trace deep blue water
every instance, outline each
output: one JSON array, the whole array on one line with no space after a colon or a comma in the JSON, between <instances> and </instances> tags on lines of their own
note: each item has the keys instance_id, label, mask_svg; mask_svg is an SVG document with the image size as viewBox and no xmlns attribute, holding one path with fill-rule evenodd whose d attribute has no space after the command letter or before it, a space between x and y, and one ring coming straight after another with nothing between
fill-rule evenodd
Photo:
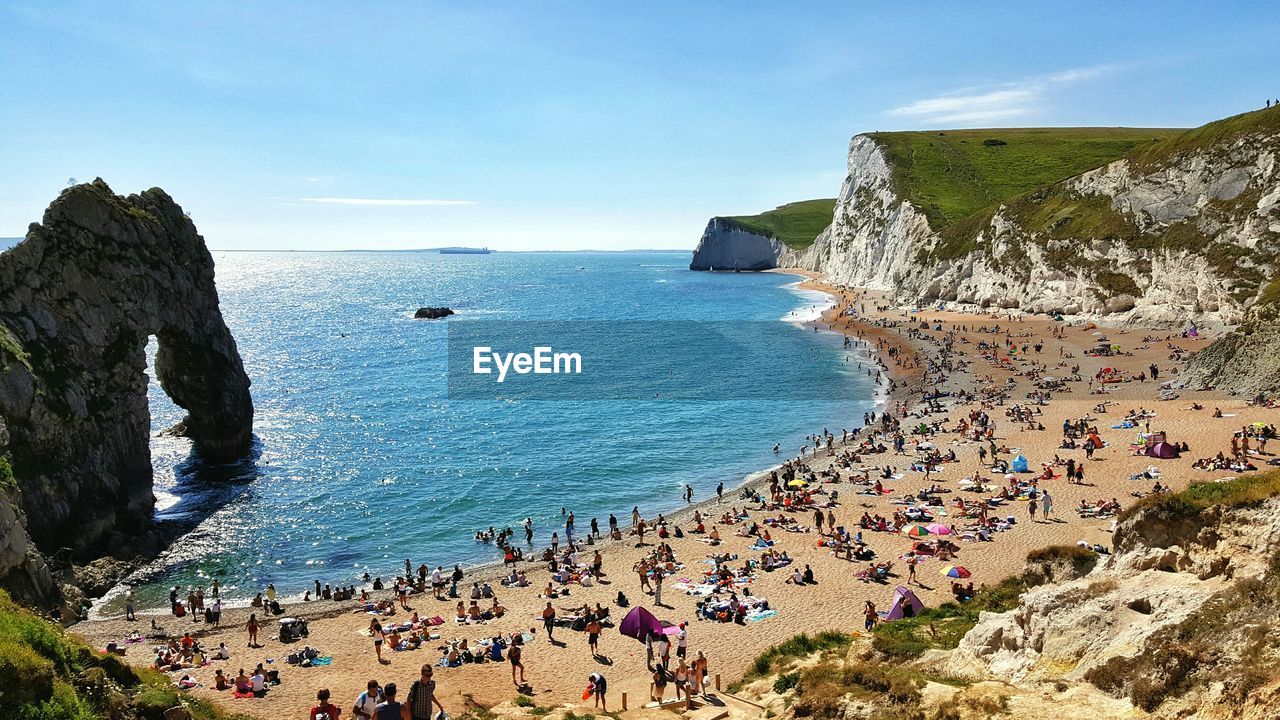
<instances>
[{"instance_id":1,"label":"deep blue water","mask_svg":"<svg viewBox=\"0 0 1280 720\"><path fill-rule=\"evenodd\" d=\"M215 252L221 305L253 382L258 452L253 462L210 468L190 459L187 441L156 437L153 450L159 515L204 518L196 529L134 580L142 583L141 600L158 605L168 584L188 585L218 577L229 596L246 597L273 581L283 593L300 592L314 581L348 584L367 571L391 578L407 557L433 566L493 561L495 549L472 541L475 528L512 525L532 515L539 541L561 526L561 507L575 510L582 529L592 516L628 518L634 503L649 513L677 507L686 481L704 499L721 480L729 487L775 462L774 442L793 454L806 434L858 425L873 401L873 387L834 336L782 320L789 313L807 313L824 298L789 288L798 278L777 274L712 274L687 271L688 253L438 255L411 253L253 253ZM697 402L639 401L451 400L448 396L446 346L447 324L484 320L698 320L767 321L786 332L742 333L743 361L728 367L766 382L782 368L801 371L825 392L800 401L761 399ZM156 431L173 424L180 415L153 381L151 401ZM460 315L443 321L412 320L412 311L422 305L449 305ZM707 344L707 352L724 353L723 342ZM695 338L682 352L699 352Z\"/></svg>"}]
</instances>

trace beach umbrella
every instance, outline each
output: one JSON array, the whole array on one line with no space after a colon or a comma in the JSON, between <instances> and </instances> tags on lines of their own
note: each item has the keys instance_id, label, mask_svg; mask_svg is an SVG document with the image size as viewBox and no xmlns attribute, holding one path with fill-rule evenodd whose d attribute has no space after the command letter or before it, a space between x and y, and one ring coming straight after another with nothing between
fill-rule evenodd
<instances>
[{"instance_id":1,"label":"beach umbrella","mask_svg":"<svg viewBox=\"0 0 1280 720\"><path fill-rule=\"evenodd\" d=\"M626 636L631 637L643 643L650 634L663 634L665 628L649 611L642 607L637 606L626 615L619 626L620 633Z\"/></svg>"},{"instance_id":2,"label":"beach umbrella","mask_svg":"<svg viewBox=\"0 0 1280 720\"><path fill-rule=\"evenodd\" d=\"M909 537L924 537L931 534L929 530L925 525L917 525L904 526L901 533Z\"/></svg>"},{"instance_id":3,"label":"beach umbrella","mask_svg":"<svg viewBox=\"0 0 1280 720\"><path fill-rule=\"evenodd\" d=\"M807 481L800 479L795 479L787 483L789 487L804 487L807 485Z\"/></svg>"},{"instance_id":4,"label":"beach umbrella","mask_svg":"<svg viewBox=\"0 0 1280 720\"><path fill-rule=\"evenodd\" d=\"M941 523L932 523L926 526L929 533L937 535L947 535L951 534L951 530L949 526Z\"/></svg>"},{"instance_id":5,"label":"beach umbrella","mask_svg":"<svg viewBox=\"0 0 1280 720\"><path fill-rule=\"evenodd\" d=\"M971 574L969 570L962 566L952 565L948 565L941 569L940 574L945 577L961 579L969 578Z\"/></svg>"}]
</instances>

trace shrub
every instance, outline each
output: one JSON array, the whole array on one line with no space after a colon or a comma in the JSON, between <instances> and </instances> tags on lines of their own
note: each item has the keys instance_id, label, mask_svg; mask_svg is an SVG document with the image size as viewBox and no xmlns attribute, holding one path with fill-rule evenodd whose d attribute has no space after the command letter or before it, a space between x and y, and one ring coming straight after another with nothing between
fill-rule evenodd
<instances>
[{"instance_id":1,"label":"shrub","mask_svg":"<svg viewBox=\"0 0 1280 720\"><path fill-rule=\"evenodd\" d=\"M773 691L777 694L782 694L790 690L796 686L799 680L799 673L795 672L790 672L778 676L773 685Z\"/></svg>"}]
</instances>

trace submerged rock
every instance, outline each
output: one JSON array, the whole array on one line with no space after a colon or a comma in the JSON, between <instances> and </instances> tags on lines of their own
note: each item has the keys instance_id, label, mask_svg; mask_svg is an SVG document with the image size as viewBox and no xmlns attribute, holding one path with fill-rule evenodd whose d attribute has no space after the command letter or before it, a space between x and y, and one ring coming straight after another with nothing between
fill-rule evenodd
<instances>
[{"instance_id":1,"label":"submerged rock","mask_svg":"<svg viewBox=\"0 0 1280 720\"><path fill-rule=\"evenodd\" d=\"M47 584L29 574L43 572L43 563L17 558L28 539L42 553L79 561L108 555L120 539L138 535L150 527L153 507L146 347L151 336L158 340L154 371L166 393L189 413L174 431L192 439L195 452L213 463L239 459L250 451L253 413L249 379L219 308L212 257L190 219L166 193L156 188L128 197L116 196L102 180L67 188L47 209L41 224L32 224L24 241L0 256L0 426L7 426L7 446L0 446L0 458L11 470L8 496L26 522L6 525L0 543L10 551L0 554L0 582L32 602L48 599Z\"/></svg>"},{"instance_id":2,"label":"submerged rock","mask_svg":"<svg viewBox=\"0 0 1280 720\"><path fill-rule=\"evenodd\" d=\"M456 314L453 310L447 307L421 307L415 312L414 319L437 319Z\"/></svg>"}]
</instances>

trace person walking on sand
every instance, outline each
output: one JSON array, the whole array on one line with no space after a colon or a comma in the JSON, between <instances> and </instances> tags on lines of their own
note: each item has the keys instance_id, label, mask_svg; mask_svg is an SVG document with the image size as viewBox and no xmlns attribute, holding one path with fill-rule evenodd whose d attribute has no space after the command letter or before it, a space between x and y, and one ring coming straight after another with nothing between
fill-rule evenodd
<instances>
[{"instance_id":1,"label":"person walking on sand","mask_svg":"<svg viewBox=\"0 0 1280 720\"><path fill-rule=\"evenodd\" d=\"M379 663L386 664L383 659L381 652L385 639L385 633L381 623L376 619L372 619L369 630L374 646L377 657Z\"/></svg>"},{"instance_id":2,"label":"person walking on sand","mask_svg":"<svg viewBox=\"0 0 1280 720\"><path fill-rule=\"evenodd\" d=\"M1031 499L1028 504L1029 512L1030 517L1032 522L1035 522L1035 519L1037 507L1037 502L1035 499Z\"/></svg>"},{"instance_id":3,"label":"person walking on sand","mask_svg":"<svg viewBox=\"0 0 1280 720\"><path fill-rule=\"evenodd\" d=\"M513 639L512 644L508 650L508 658L511 668L513 683L518 687L526 683L524 666L522 662L522 649L523 641L521 635L516 635ZM520 678L517 680L517 673Z\"/></svg>"},{"instance_id":4,"label":"person walking on sand","mask_svg":"<svg viewBox=\"0 0 1280 720\"><path fill-rule=\"evenodd\" d=\"M1048 491L1043 491L1042 494L1042 510L1041 510L1044 521L1049 522L1051 521L1052 499Z\"/></svg>"},{"instance_id":5,"label":"person walking on sand","mask_svg":"<svg viewBox=\"0 0 1280 720\"><path fill-rule=\"evenodd\" d=\"M129 588L126 594L126 621L135 621L137 620L135 612L135 597L133 589Z\"/></svg>"},{"instance_id":6,"label":"person walking on sand","mask_svg":"<svg viewBox=\"0 0 1280 720\"><path fill-rule=\"evenodd\" d=\"M640 514L637 506L633 506L632 515L632 521L633 527L637 527L640 523Z\"/></svg>"},{"instance_id":7,"label":"person walking on sand","mask_svg":"<svg viewBox=\"0 0 1280 720\"><path fill-rule=\"evenodd\" d=\"M870 600L866 600L864 607L864 627L867 632L871 632L874 628L879 619L875 604Z\"/></svg>"},{"instance_id":8,"label":"person walking on sand","mask_svg":"<svg viewBox=\"0 0 1280 720\"><path fill-rule=\"evenodd\" d=\"M909 553L906 560L908 568L908 574L907 583L908 585L916 583L916 570L919 559L914 553Z\"/></svg>"},{"instance_id":9,"label":"person walking on sand","mask_svg":"<svg viewBox=\"0 0 1280 720\"><path fill-rule=\"evenodd\" d=\"M260 647L257 643L257 637L259 629L259 624L255 613L252 612L246 625L249 641L248 646L252 648Z\"/></svg>"},{"instance_id":10,"label":"person walking on sand","mask_svg":"<svg viewBox=\"0 0 1280 720\"><path fill-rule=\"evenodd\" d=\"M692 502L693 492L692 486L686 483L684 491L684 498L687 504Z\"/></svg>"},{"instance_id":11,"label":"person walking on sand","mask_svg":"<svg viewBox=\"0 0 1280 720\"><path fill-rule=\"evenodd\" d=\"M410 720L432 720L432 706L437 706L442 714L444 710L436 696L436 682L432 679L433 673L433 666L425 663L421 668L420 679L412 684L406 698L406 704Z\"/></svg>"},{"instance_id":12,"label":"person walking on sand","mask_svg":"<svg viewBox=\"0 0 1280 720\"><path fill-rule=\"evenodd\" d=\"M602 628L600 623L596 618L594 614L591 614L585 627L588 638L588 644L593 658L598 657L598 641Z\"/></svg>"},{"instance_id":13,"label":"person walking on sand","mask_svg":"<svg viewBox=\"0 0 1280 720\"><path fill-rule=\"evenodd\" d=\"M724 486L723 481L719 481L716 490L717 498L718 503L723 501L723 496Z\"/></svg>"},{"instance_id":14,"label":"person walking on sand","mask_svg":"<svg viewBox=\"0 0 1280 720\"><path fill-rule=\"evenodd\" d=\"M553 641L552 633L556 622L556 612L552 604L552 602L548 601L542 613L543 624L549 641Z\"/></svg>"},{"instance_id":15,"label":"person walking on sand","mask_svg":"<svg viewBox=\"0 0 1280 720\"><path fill-rule=\"evenodd\" d=\"M654 573L654 591L655 605L659 607L663 607L662 600L663 580L664 574L660 568L655 568Z\"/></svg>"}]
</instances>

